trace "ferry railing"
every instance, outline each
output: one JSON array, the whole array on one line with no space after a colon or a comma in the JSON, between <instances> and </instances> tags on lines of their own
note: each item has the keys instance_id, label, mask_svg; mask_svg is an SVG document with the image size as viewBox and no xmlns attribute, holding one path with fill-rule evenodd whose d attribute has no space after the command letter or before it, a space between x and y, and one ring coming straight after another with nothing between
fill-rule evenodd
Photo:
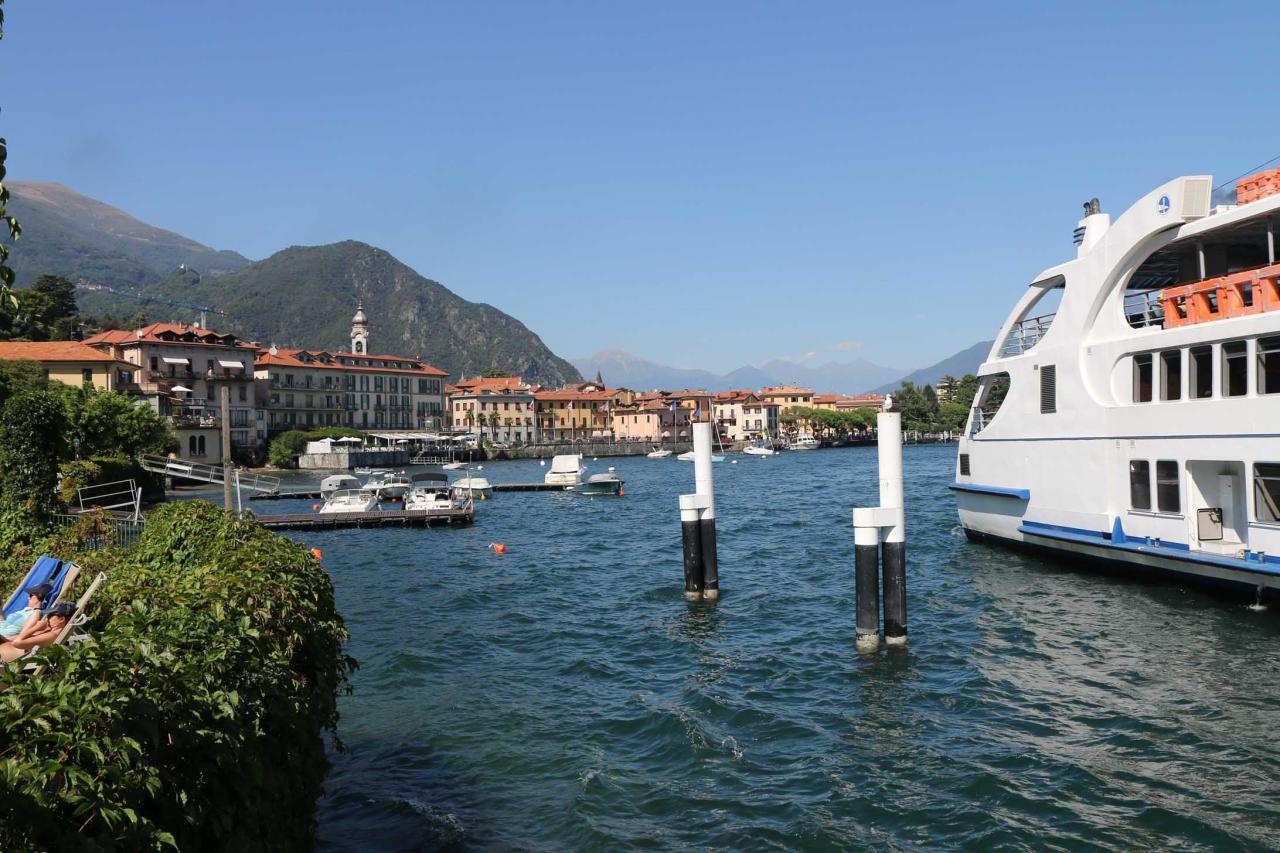
<instances>
[{"instance_id":1,"label":"ferry railing","mask_svg":"<svg viewBox=\"0 0 1280 853\"><path fill-rule=\"evenodd\" d=\"M1124 310L1126 318L1131 327L1141 328L1164 325L1164 311L1160 296L1164 288L1155 288L1144 290L1126 291L1124 298Z\"/></svg>"},{"instance_id":2,"label":"ferry railing","mask_svg":"<svg viewBox=\"0 0 1280 853\"><path fill-rule=\"evenodd\" d=\"M1024 319L1016 324L1010 331L1003 344L1000 353L1002 357L1009 357L1019 355L1037 345L1047 332L1057 314L1047 314Z\"/></svg>"},{"instance_id":3,"label":"ferry railing","mask_svg":"<svg viewBox=\"0 0 1280 853\"><path fill-rule=\"evenodd\" d=\"M975 435L987 427L1001 406L997 405L981 406L974 406L972 410L972 419L970 432L970 436Z\"/></svg>"}]
</instances>

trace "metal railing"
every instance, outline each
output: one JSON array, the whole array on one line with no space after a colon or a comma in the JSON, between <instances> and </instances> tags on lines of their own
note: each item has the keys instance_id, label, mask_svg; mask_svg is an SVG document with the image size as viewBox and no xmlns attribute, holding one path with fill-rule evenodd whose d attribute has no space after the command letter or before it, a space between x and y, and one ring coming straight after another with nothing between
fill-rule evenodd
<instances>
[{"instance_id":1,"label":"metal railing","mask_svg":"<svg viewBox=\"0 0 1280 853\"><path fill-rule=\"evenodd\" d=\"M1124 297L1124 310L1126 319L1131 327L1138 328L1157 326L1164 327L1164 309L1160 298L1163 288L1155 288L1146 290L1126 291Z\"/></svg>"},{"instance_id":2,"label":"metal railing","mask_svg":"<svg viewBox=\"0 0 1280 853\"><path fill-rule=\"evenodd\" d=\"M193 461L150 454L139 456L139 462L144 469L159 474L219 485L223 484L224 468ZM276 477L233 471L234 483L237 487L259 492L279 492L280 480Z\"/></svg>"},{"instance_id":3,"label":"metal railing","mask_svg":"<svg viewBox=\"0 0 1280 853\"><path fill-rule=\"evenodd\" d=\"M970 432L971 437L987 427L1000 409L1000 403L995 405L979 406L974 406L972 410L973 414Z\"/></svg>"},{"instance_id":4,"label":"metal railing","mask_svg":"<svg viewBox=\"0 0 1280 853\"><path fill-rule=\"evenodd\" d=\"M1047 332L1057 314L1047 314L1039 316L1023 319L1011 329L1002 346L1000 356L1005 357L1020 355L1038 344Z\"/></svg>"},{"instance_id":5,"label":"metal railing","mask_svg":"<svg viewBox=\"0 0 1280 853\"><path fill-rule=\"evenodd\" d=\"M141 537L144 526L143 520L126 520L107 515L77 515L55 514L52 520L68 529L82 524L84 528L78 544L80 550L95 551L110 547L125 547L135 544Z\"/></svg>"}]
</instances>

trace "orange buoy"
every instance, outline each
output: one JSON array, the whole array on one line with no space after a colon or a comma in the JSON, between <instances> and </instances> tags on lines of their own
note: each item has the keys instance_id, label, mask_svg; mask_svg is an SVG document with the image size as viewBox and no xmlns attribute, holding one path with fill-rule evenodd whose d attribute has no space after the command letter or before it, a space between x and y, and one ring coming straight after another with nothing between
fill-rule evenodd
<instances>
[{"instance_id":1,"label":"orange buoy","mask_svg":"<svg viewBox=\"0 0 1280 853\"><path fill-rule=\"evenodd\" d=\"M311 555L317 560L321 560L323 557L323 552L318 548L311 548L310 551Z\"/></svg>"},{"instance_id":2,"label":"orange buoy","mask_svg":"<svg viewBox=\"0 0 1280 853\"><path fill-rule=\"evenodd\" d=\"M625 491L621 489L619 489L618 496L625 496Z\"/></svg>"},{"instance_id":3,"label":"orange buoy","mask_svg":"<svg viewBox=\"0 0 1280 853\"><path fill-rule=\"evenodd\" d=\"M504 543L490 542L488 548L493 550L495 554L505 554L507 549Z\"/></svg>"},{"instance_id":4,"label":"orange buoy","mask_svg":"<svg viewBox=\"0 0 1280 853\"><path fill-rule=\"evenodd\" d=\"M319 503L315 503L312 507L313 511L317 511L319 510L321 505Z\"/></svg>"}]
</instances>

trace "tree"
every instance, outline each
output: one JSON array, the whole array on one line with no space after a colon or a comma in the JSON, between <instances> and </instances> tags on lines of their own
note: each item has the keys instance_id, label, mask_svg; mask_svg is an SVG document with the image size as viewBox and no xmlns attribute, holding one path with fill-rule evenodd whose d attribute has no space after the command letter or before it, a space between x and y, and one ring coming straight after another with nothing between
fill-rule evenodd
<instances>
[{"instance_id":1,"label":"tree","mask_svg":"<svg viewBox=\"0 0 1280 853\"><path fill-rule=\"evenodd\" d=\"M481 375L482 378L501 378L506 377L509 373L491 365L490 367L484 369Z\"/></svg>"},{"instance_id":2,"label":"tree","mask_svg":"<svg viewBox=\"0 0 1280 853\"><path fill-rule=\"evenodd\" d=\"M6 174L5 162L7 157L7 145L4 138L0 138L0 314L7 314L17 308L12 288L15 277L13 270L8 266L9 248L6 242L13 242L19 239L21 232L20 225L14 217L6 212L9 193L3 182ZM0 0L0 39L3 39L3 0ZM8 241L3 240L3 233L8 230Z\"/></svg>"},{"instance_id":3,"label":"tree","mask_svg":"<svg viewBox=\"0 0 1280 853\"><path fill-rule=\"evenodd\" d=\"M45 326L49 340L73 340L77 330L79 313L75 295L75 285L65 277L50 275L40 275L32 286L30 291L44 295L48 301L48 307L44 320Z\"/></svg>"},{"instance_id":4,"label":"tree","mask_svg":"<svg viewBox=\"0 0 1280 853\"><path fill-rule=\"evenodd\" d=\"M71 418L72 428L71 437L81 455L132 458L145 453L163 454L177 449L176 439L164 420L145 404L117 392L89 389L73 389L77 404Z\"/></svg>"},{"instance_id":5,"label":"tree","mask_svg":"<svg viewBox=\"0 0 1280 853\"><path fill-rule=\"evenodd\" d=\"M50 384L44 373L43 368L38 362L19 360L0 360L0 407L9 397L27 390L42 390Z\"/></svg>"},{"instance_id":6,"label":"tree","mask_svg":"<svg viewBox=\"0 0 1280 853\"><path fill-rule=\"evenodd\" d=\"M57 479L60 462L68 456L65 432L65 408L58 394L51 389L23 391L9 398L0 410L0 498L7 509L16 509L29 519L39 522L47 521L56 508Z\"/></svg>"},{"instance_id":7,"label":"tree","mask_svg":"<svg viewBox=\"0 0 1280 853\"><path fill-rule=\"evenodd\" d=\"M488 423L490 427L490 434L491 440L496 437L498 428L500 424L500 417L495 410L488 415Z\"/></svg>"}]
</instances>

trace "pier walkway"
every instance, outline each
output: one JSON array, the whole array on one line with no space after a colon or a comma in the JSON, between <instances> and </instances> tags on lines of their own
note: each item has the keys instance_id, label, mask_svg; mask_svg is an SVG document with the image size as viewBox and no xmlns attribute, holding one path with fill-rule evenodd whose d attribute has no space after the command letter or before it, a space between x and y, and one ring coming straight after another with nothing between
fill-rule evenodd
<instances>
[{"instance_id":1,"label":"pier walkway","mask_svg":"<svg viewBox=\"0 0 1280 853\"><path fill-rule=\"evenodd\" d=\"M400 510L321 514L317 513L276 514L256 516L258 523L266 529L332 529L358 527L422 527L468 525L474 522L474 509L470 508L454 509Z\"/></svg>"}]
</instances>

